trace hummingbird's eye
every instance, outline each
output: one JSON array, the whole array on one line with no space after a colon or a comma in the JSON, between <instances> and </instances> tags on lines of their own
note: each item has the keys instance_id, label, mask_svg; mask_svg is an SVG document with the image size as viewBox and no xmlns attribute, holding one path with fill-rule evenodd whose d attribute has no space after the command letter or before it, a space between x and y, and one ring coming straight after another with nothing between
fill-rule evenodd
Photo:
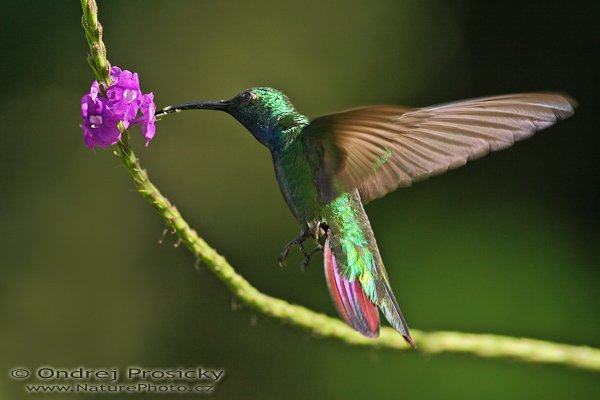
<instances>
[{"instance_id":1,"label":"hummingbird's eye","mask_svg":"<svg viewBox=\"0 0 600 400\"><path fill-rule=\"evenodd\" d=\"M244 103L248 103L254 96L253 95L250 91L245 91L239 95L240 100Z\"/></svg>"}]
</instances>

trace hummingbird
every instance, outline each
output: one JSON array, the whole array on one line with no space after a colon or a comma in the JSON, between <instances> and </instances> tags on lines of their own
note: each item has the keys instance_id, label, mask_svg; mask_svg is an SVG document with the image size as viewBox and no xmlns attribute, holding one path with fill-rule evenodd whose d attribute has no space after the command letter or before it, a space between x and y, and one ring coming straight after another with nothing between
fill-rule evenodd
<instances>
[{"instance_id":1,"label":"hummingbird","mask_svg":"<svg viewBox=\"0 0 600 400\"><path fill-rule=\"evenodd\" d=\"M393 292L364 205L396 189L461 166L492 151L504 149L573 114L577 103L566 95L555 93L524 93L477 98L422 108L411 108L392 105L375 105L351 109L311 119L299 113L284 93L271 87L255 87L243 91L229 100L196 102L167 107L157 111L156 116L192 109L225 111L241 123L259 142L270 150L277 180L285 201L301 226L301 233L285 246L278 260L282 267L291 248L297 245L304 256L303 265L305 269L315 251L323 250L325 276L329 292L338 313L347 324L366 337L377 337L379 333L379 310L412 347L416 346ZM317 241L317 247L310 252L302 245L309 237Z\"/></svg>"}]
</instances>

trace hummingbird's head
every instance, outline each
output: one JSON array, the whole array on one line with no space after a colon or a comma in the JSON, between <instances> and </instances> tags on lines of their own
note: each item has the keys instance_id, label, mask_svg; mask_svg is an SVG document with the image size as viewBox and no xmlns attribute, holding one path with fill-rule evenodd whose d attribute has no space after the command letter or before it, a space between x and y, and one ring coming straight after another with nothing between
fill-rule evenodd
<instances>
[{"instance_id":1,"label":"hummingbird's head","mask_svg":"<svg viewBox=\"0 0 600 400\"><path fill-rule=\"evenodd\" d=\"M294 121L294 117L298 114L287 96L278 90L267 87L255 87L242 92L230 100L226 111L239 121L243 125L263 144L271 148L279 138L280 132L290 127L291 123Z\"/></svg>"},{"instance_id":2,"label":"hummingbird's head","mask_svg":"<svg viewBox=\"0 0 600 400\"><path fill-rule=\"evenodd\" d=\"M214 101L184 104L183 105L167 107L156 112L156 116L187 109L205 109L225 111L234 117L243 125L264 145L273 150L281 146L291 128L307 124L308 120L297 112L286 95L278 90L267 87L255 87L244 91L229 100Z\"/></svg>"}]
</instances>

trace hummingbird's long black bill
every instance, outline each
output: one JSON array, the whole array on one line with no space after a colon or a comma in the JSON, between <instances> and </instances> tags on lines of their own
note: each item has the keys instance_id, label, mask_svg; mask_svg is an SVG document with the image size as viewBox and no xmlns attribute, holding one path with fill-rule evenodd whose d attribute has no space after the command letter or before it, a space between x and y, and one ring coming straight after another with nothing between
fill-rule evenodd
<instances>
[{"instance_id":1,"label":"hummingbird's long black bill","mask_svg":"<svg viewBox=\"0 0 600 400\"><path fill-rule=\"evenodd\" d=\"M225 111L230 104L230 100L223 100L219 101L211 101L191 103L187 103L173 106L169 106L155 111L155 116L159 117L167 114L179 112L185 110L199 109L204 110L220 110Z\"/></svg>"}]
</instances>

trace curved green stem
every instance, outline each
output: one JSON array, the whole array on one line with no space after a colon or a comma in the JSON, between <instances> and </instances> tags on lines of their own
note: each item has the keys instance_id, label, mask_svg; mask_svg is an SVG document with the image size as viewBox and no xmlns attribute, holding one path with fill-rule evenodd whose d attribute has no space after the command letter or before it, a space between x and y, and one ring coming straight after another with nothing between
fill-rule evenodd
<instances>
[{"instance_id":1,"label":"curved green stem","mask_svg":"<svg viewBox=\"0 0 600 400\"><path fill-rule=\"evenodd\" d=\"M199 236L187 223L176 208L153 184L130 147L127 132L123 131L121 140L117 145L115 153L121 160L132 179L137 190L155 209L191 252L199 259L245 304L261 313L307 330L318 336L334 338L349 344L356 345L406 350L410 349L400 334L390 328L382 328L380 337L376 339L366 338L356 332L340 320L325 315L262 293L236 272L231 265ZM600 372L600 349L562 344L530 339L487 334L473 334L454 332L425 332L413 330L412 335L418 346L417 351L425 353L438 353L445 352L469 354L480 357L497 358L510 358L525 362L559 364ZM91 48L90 62L100 83L109 84L108 64L105 48L101 38L101 30L97 17L97 8L94 0L81 0L84 11L83 24Z\"/></svg>"},{"instance_id":2,"label":"curved green stem","mask_svg":"<svg viewBox=\"0 0 600 400\"><path fill-rule=\"evenodd\" d=\"M106 48L102 38L103 29L98 20L98 9L95 0L81 0L83 13L82 18L82 24L90 49L87 60L95 74L98 82L106 85L110 84L110 65L107 59L106 52Z\"/></svg>"}]
</instances>

